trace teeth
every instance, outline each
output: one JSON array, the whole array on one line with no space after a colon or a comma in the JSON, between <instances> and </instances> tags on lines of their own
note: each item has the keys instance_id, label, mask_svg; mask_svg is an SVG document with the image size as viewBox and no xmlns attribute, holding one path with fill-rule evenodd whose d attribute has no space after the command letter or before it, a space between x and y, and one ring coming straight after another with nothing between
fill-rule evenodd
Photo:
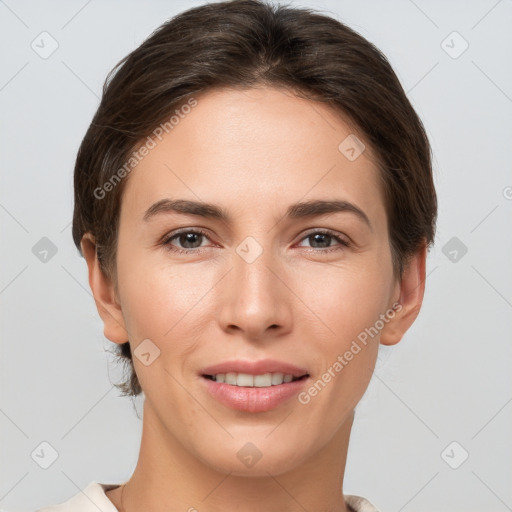
<instances>
[{"instance_id":1,"label":"teeth","mask_svg":"<svg viewBox=\"0 0 512 512\"><path fill-rule=\"evenodd\" d=\"M271 381L272 385L277 385L282 383L283 382L284 374L282 373L273 373L272 376Z\"/></svg>"},{"instance_id":2,"label":"teeth","mask_svg":"<svg viewBox=\"0 0 512 512\"><path fill-rule=\"evenodd\" d=\"M290 382L294 379L291 374L285 374L277 372L275 373L267 373L259 375L254 375L242 373L233 373L219 374L212 376L216 382L245 387L268 387Z\"/></svg>"}]
</instances>

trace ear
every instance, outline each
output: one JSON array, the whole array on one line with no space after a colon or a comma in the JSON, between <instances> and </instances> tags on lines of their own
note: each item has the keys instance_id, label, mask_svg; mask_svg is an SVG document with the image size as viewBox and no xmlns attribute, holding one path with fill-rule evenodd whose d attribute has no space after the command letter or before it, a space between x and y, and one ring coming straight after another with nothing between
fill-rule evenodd
<instances>
[{"instance_id":1,"label":"ear","mask_svg":"<svg viewBox=\"0 0 512 512\"><path fill-rule=\"evenodd\" d=\"M397 285L399 293L399 297L397 301L399 306L395 308L395 316L387 323L381 331L380 343L384 345L393 345L399 342L418 316L423 300L425 285L425 276L427 249L425 243L421 249L411 257L404 269L402 280Z\"/></svg>"},{"instance_id":2,"label":"ear","mask_svg":"<svg viewBox=\"0 0 512 512\"><path fill-rule=\"evenodd\" d=\"M88 269L89 284L95 301L98 312L104 324L104 334L106 338L115 343L121 344L128 341L128 335L122 313L121 307L117 300L114 284L110 278L105 275L100 266L97 256L95 239L90 233L86 233L81 240L81 249L87 263Z\"/></svg>"}]
</instances>

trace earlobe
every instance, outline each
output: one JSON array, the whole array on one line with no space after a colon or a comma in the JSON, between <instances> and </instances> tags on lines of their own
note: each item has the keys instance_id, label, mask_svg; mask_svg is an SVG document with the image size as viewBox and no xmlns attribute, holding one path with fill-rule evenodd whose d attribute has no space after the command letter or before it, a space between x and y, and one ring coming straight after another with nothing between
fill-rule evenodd
<instances>
[{"instance_id":1,"label":"earlobe","mask_svg":"<svg viewBox=\"0 0 512 512\"><path fill-rule=\"evenodd\" d=\"M113 342L118 344L125 343L128 339L128 333L127 333L121 307L116 298L115 286L111 279L105 274L101 268L97 257L96 244L94 237L91 233L86 233L81 240L81 245L82 253L87 262L89 283L96 305L99 314L104 324L104 334L106 338Z\"/></svg>"},{"instance_id":2,"label":"earlobe","mask_svg":"<svg viewBox=\"0 0 512 512\"><path fill-rule=\"evenodd\" d=\"M399 306L396 310L395 316L384 327L381 332L380 343L384 345L393 345L399 342L418 316L423 300L425 285L425 276L427 249L425 244L420 250L410 258L404 270L401 282L399 284L400 296L398 300Z\"/></svg>"}]
</instances>

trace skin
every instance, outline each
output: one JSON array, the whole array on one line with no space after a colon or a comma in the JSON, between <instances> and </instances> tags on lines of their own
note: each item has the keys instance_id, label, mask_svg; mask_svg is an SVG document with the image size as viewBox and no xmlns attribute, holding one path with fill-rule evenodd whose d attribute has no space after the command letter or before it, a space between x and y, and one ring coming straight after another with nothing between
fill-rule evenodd
<instances>
[{"instance_id":1,"label":"skin","mask_svg":"<svg viewBox=\"0 0 512 512\"><path fill-rule=\"evenodd\" d=\"M339 143L356 130L326 105L299 98L284 90L265 87L244 90L220 89L196 97L198 104L131 172L122 197L117 258L117 284L101 272L95 253L93 236L87 233L81 244L89 269L89 282L104 325L104 335L115 344L130 340L132 351L147 337L160 349L160 355L147 367L135 356L134 365L145 395L142 439L138 464L120 499L120 487L106 493L118 510L185 511L195 507L199 512L242 511L348 511L341 489L355 407L369 384L380 344L397 344L416 318L423 300L426 250L422 248L409 262L401 282L393 275L384 201L370 146L353 162L338 150ZM311 385L349 348L360 332L374 324L396 301L403 307L308 404L301 404L295 397L268 413L240 412L221 405L205 391L199 372L206 366L229 359L279 359L308 369ZM166 198L202 201L221 205L232 217L231 222L167 212L143 221L144 212L156 201ZM365 212L372 225L371 229L353 213L343 212L300 219L283 218L289 204L315 199L345 199ZM190 249L188 254L173 253L160 240L180 228L204 228L208 237L174 238L167 246ZM250 264L235 251L248 236L257 240L263 252ZM246 468L236 454L249 441L263 454L255 465ZM347 248L333 238L316 239L310 235L324 229L331 229L353 244Z\"/></svg>"}]
</instances>

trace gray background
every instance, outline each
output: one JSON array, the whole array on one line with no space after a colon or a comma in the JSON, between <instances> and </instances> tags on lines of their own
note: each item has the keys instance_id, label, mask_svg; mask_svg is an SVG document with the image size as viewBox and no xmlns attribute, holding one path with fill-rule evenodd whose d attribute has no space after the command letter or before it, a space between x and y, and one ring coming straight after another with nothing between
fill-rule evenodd
<instances>
[{"instance_id":1,"label":"gray background","mask_svg":"<svg viewBox=\"0 0 512 512\"><path fill-rule=\"evenodd\" d=\"M428 257L426 297L418 320L398 345L381 351L373 381L358 408L350 445L344 492L364 495L384 511L512 511L512 374L512 303L511 238L512 181L510 149L512 140L512 1L307 1L291 3L325 10L361 33L385 52L426 127L433 147L436 184L440 203L436 245ZM78 146L94 114L107 72L166 19L202 1L0 1L0 35L1 41L0 104L2 112L0 214L1 231L0 300L1 307L0 386L0 506L4 510L25 511L66 500L93 480L105 483L127 480L136 465L141 431L141 402L119 397L113 385L122 375L108 351L113 345L106 339L88 287L85 261L78 254L71 240L72 170ZM45 457L30 456L40 451L42 441L50 444L59 456L46 470L53 449L43 446ZM58 250L43 257L47 237ZM51 51L52 38L59 44L55 52L43 59L40 53Z\"/></svg>"}]
</instances>

